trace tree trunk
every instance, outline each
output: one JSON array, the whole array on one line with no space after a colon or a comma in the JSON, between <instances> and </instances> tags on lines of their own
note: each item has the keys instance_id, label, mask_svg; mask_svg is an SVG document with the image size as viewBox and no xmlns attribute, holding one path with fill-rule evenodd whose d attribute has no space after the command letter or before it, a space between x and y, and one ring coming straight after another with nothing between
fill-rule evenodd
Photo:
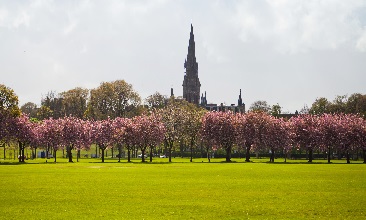
<instances>
[{"instance_id":1,"label":"tree trunk","mask_svg":"<svg viewBox=\"0 0 366 220\"><path fill-rule=\"evenodd\" d=\"M131 162L130 157L131 159L131 148L129 147L127 148L128 152L128 162Z\"/></svg>"},{"instance_id":2,"label":"tree trunk","mask_svg":"<svg viewBox=\"0 0 366 220\"><path fill-rule=\"evenodd\" d=\"M98 158L98 146L96 144L96 154L95 158Z\"/></svg>"},{"instance_id":3,"label":"tree trunk","mask_svg":"<svg viewBox=\"0 0 366 220\"><path fill-rule=\"evenodd\" d=\"M172 145L174 144L170 144L169 149L169 162L172 162L171 158L172 154L171 155Z\"/></svg>"},{"instance_id":4,"label":"tree trunk","mask_svg":"<svg viewBox=\"0 0 366 220\"><path fill-rule=\"evenodd\" d=\"M328 154L327 152L328 163L331 163L330 159L331 161L330 155L331 157L330 148L329 146L328 148Z\"/></svg>"},{"instance_id":5,"label":"tree trunk","mask_svg":"<svg viewBox=\"0 0 366 220\"><path fill-rule=\"evenodd\" d=\"M250 153L251 145L246 143L246 160L244 161L249 162L250 162Z\"/></svg>"},{"instance_id":6,"label":"tree trunk","mask_svg":"<svg viewBox=\"0 0 366 220\"><path fill-rule=\"evenodd\" d=\"M79 162L80 154L80 150L78 148L77 153L77 162Z\"/></svg>"},{"instance_id":7,"label":"tree trunk","mask_svg":"<svg viewBox=\"0 0 366 220\"><path fill-rule=\"evenodd\" d=\"M190 145L191 143L190 148L190 162L192 162L193 158L193 148L194 142L191 138L191 142Z\"/></svg>"},{"instance_id":8,"label":"tree trunk","mask_svg":"<svg viewBox=\"0 0 366 220\"><path fill-rule=\"evenodd\" d=\"M69 145L67 148L68 162L73 162L72 157L72 145Z\"/></svg>"},{"instance_id":9,"label":"tree trunk","mask_svg":"<svg viewBox=\"0 0 366 220\"><path fill-rule=\"evenodd\" d=\"M349 150L346 151L347 164L350 164L350 157Z\"/></svg>"},{"instance_id":10,"label":"tree trunk","mask_svg":"<svg viewBox=\"0 0 366 220\"><path fill-rule=\"evenodd\" d=\"M150 146L150 164L152 162L153 152L153 146Z\"/></svg>"},{"instance_id":11,"label":"tree trunk","mask_svg":"<svg viewBox=\"0 0 366 220\"><path fill-rule=\"evenodd\" d=\"M56 154L57 150L55 148L54 150L54 161L56 164Z\"/></svg>"},{"instance_id":12,"label":"tree trunk","mask_svg":"<svg viewBox=\"0 0 366 220\"><path fill-rule=\"evenodd\" d=\"M193 160L193 148L191 145L190 150L190 162L194 161Z\"/></svg>"},{"instance_id":13,"label":"tree trunk","mask_svg":"<svg viewBox=\"0 0 366 220\"><path fill-rule=\"evenodd\" d=\"M118 162L120 162L121 156L122 148L121 144L118 144L118 152L119 150Z\"/></svg>"},{"instance_id":14,"label":"tree trunk","mask_svg":"<svg viewBox=\"0 0 366 220\"><path fill-rule=\"evenodd\" d=\"M25 144L22 144L22 161L24 164L25 160Z\"/></svg>"},{"instance_id":15,"label":"tree trunk","mask_svg":"<svg viewBox=\"0 0 366 220\"><path fill-rule=\"evenodd\" d=\"M34 157L32 158L36 159L37 157L37 147L34 147Z\"/></svg>"},{"instance_id":16,"label":"tree trunk","mask_svg":"<svg viewBox=\"0 0 366 220\"><path fill-rule=\"evenodd\" d=\"M310 148L308 150L308 155L309 159L308 162L312 163L313 157L313 150L314 149Z\"/></svg>"},{"instance_id":17,"label":"tree trunk","mask_svg":"<svg viewBox=\"0 0 366 220\"><path fill-rule=\"evenodd\" d=\"M4 150L4 161L6 158L6 144L5 143L3 144Z\"/></svg>"},{"instance_id":18,"label":"tree trunk","mask_svg":"<svg viewBox=\"0 0 366 220\"><path fill-rule=\"evenodd\" d=\"M46 154L45 157L47 161L48 158L49 150L50 146L51 145L47 144L46 149Z\"/></svg>"},{"instance_id":19,"label":"tree trunk","mask_svg":"<svg viewBox=\"0 0 366 220\"><path fill-rule=\"evenodd\" d=\"M274 161L275 151L273 150L271 150L271 153L270 162L274 163Z\"/></svg>"},{"instance_id":20,"label":"tree trunk","mask_svg":"<svg viewBox=\"0 0 366 220\"><path fill-rule=\"evenodd\" d=\"M209 147L206 148L208 162L210 163L210 158L209 151Z\"/></svg>"},{"instance_id":21,"label":"tree trunk","mask_svg":"<svg viewBox=\"0 0 366 220\"><path fill-rule=\"evenodd\" d=\"M310 160L311 159L307 159L309 158L308 155L309 151L308 153L309 149L306 149L305 154L306 152L306 160Z\"/></svg>"},{"instance_id":22,"label":"tree trunk","mask_svg":"<svg viewBox=\"0 0 366 220\"><path fill-rule=\"evenodd\" d=\"M21 157L22 157L21 153L23 152L21 150L22 146L21 148L22 144L19 140L18 144L19 152L19 157L18 155L19 159L18 157L19 162L22 162Z\"/></svg>"},{"instance_id":23,"label":"tree trunk","mask_svg":"<svg viewBox=\"0 0 366 220\"><path fill-rule=\"evenodd\" d=\"M104 147L100 147L100 149L102 154L101 158L102 156L102 163L104 163L104 154L105 148Z\"/></svg>"},{"instance_id":24,"label":"tree trunk","mask_svg":"<svg viewBox=\"0 0 366 220\"><path fill-rule=\"evenodd\" d=\"M364 162L362 163L366 163L366 149L363 149L363 158Z\"/></svg>"},{"instance_id":25,"label":"tree trunk","mask_svg":"<svg viewBox=\"0 0 366 220\"><path fill-rule=\"evenodd\" d=\"M111 156L113 159L114 155L114 147L112 147L111 150Z\"/></svg>"},{"instance_id":26,"label":"tree trunk","mask_svg":"<svg viewBox=\"0 0 366 220\"><path fill-rule=\"evenodd\" d=\"M142 153L141 158L142 156L142 162L145 162L145 149L141 149Z\"/></svg>"},{"instance_id":27,"label":"tree trunk","mask_svg":"<svg viewBox=\"0 0 366 220\"><path fill-rule=\"evenodd\" d=\"M227 147L226 150L226 162L231 162L231 146L229 147Z\"/></svg>"}]
</instances>

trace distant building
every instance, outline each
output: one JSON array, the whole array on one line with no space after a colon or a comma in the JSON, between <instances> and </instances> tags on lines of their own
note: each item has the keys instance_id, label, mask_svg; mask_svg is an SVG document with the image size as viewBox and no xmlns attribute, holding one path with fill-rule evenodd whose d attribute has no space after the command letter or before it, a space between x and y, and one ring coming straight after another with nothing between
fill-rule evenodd
<instances>
[{"instance_id":1,"label":"distant building","mask_svg":"<svg viewBox=\"0 0 366 220\"><path fill-rule=\"evenodd\" d=\"M193 30L193 26L191 23L191 29L187 57L184 63L184 68L186 69L183 82L183 98L187 101L194 104L199 105L204 108L210 111L229 111L245 113L245 105L242 99L241 92L240 88L240 92L237 105L233 104L229 106L225 106L221 103L220 105L214 104L208 104L206 94L206 90L203 97L203 92L200 99L200 90L201 84L198 75L198 64L196 60L195 51L195 44Z\"/></svg>"},{"instance_id":2,"label":"distant building","mask_svg":"<svg viewBox=\"0 0 366 220\"><path fill-rule=\"evenodd\" d=\"M187 101L191 103L193 103L197 105L199 104L200 94L200 88L201 86L200 81L198 77L198 63L196 62L195 51L195 44L192 23L191 25L191 29L189 42L188 51L187 57L184 63L184 67L186 70L183 83L183 98Z\"/></svg>"}]
</instances>

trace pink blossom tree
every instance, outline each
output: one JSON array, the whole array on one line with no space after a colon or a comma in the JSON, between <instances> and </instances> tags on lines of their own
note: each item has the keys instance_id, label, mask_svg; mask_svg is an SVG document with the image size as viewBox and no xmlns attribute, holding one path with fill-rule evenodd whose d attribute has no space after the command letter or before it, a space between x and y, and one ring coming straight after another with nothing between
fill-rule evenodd
<instances>
[{"instance_id":1,"label":"pink blossom tree","mask_svg":"<svg viewBox=\"0 0 366 220\"><path fill-rule=\"evenodd\" d=\"M140 150L142 151L142 162L145 162L145 151L149 146L150 150L150 162L152 162L153 152L154 148L163 141L165 133L165 129L164 125L161 121L161 117L153 113L149 116L138 116L134 118L134 122L138 125L136 126L137 130Z\"/></svg>"},{"instance_id":2,"label":"pink blossom tree","mask_svg":"<svg viewBox=\"0 0 366 220\"><path fill-rule=\"evenodd\" d=\"M338 122L339 128L338 132L339 144L339 149L343 152L345 153L346 157L347 163L350 163L350 152L354 152L363 146L364 146L363 139L364 139L365 131L363 126L364 122L364 119L356 115L350 114L342 114L338 115Z\"/></svg>"},{"instance_id":3,"label":"pink blossom tree","mask_svg":"<svg viewBox=\"0 0 366 220\"><path fill-rule=\"evenodd\" d=\"M117 135L121 135L121 139L125 145L127 150L127 158L128 162L131 162L131 151L138 143L138 134L136 125L135 121L131 119L125 118L123 122L121 120L120 122L121 124L117 126L120 126L120 130L118 131L117 129ZM124 132L123 133L123 134L120 133ZM123 132L122 130L123 128Z\"/></svg>"},{"instance_id":4,"label":"pink blossom tree","mask_svg":"<svg viewBox=\"0 0 366 220\"><path fill-rule=\"evenodd\" d=\"M289 151L291 144L291 139L289 133L289 127L287 123L282 119L278 119L270 115L269 119L265 125L265 130L263 134L262 141L263 145L259 145L262 146L266 146L266 147L271 153L270 162L274 162L275 157L275 153L279 151L285 151L285 152Z\"/></svg>"},{"instance_id":5,"label":"pink blossom tree","mask_svg":"<svg viewBox=\"0 0 366 220\"><path fill-rule=\"evenodd\" d=\"M318 142L319 145L322 150L327 152L327 157L328 163L331 163L331 153L338 145L339 147L339 128L340 130L339 122L338 118L334 115L330 114L324 114L320 116L319 117L319 131L321 135Z\"/></svg>"},{"instance_id":6,"label":"pink blossom tree","mask_svg":"<svg viewBox=\"0 0 366 220\"><path fill-rule=\"evenodd\" d=\"M159 114L161 118L165 128L165 134L164 141L169 151L169 162L171 162L172 152L173 146L174 148L174 143L175 143L183 137L184 131L184 126L185 114L186 112L184 108L181 104L174 100L170 100L169 104L163 109L159 109L157 113L158 114Z\"/></svg>"},{"instance_id":7,"label":"pink blossom tree","mask_svg":"<svg viewBox=\"0 0 366 220\"><path fill-rule=\"evenodd\" d=\"M118 162L120 162L122 151L122 147L125 142L126 137L125 136L125 131L127 124L132 120L125 118L118 117L114 119L112 123L113 129L113 138L118 148L119 153L118 156Z\"/></svg>"},{"instance_id":8,"label":"pink blossom tree","mask_svg":"<svg viewBox=\"0 0 366 220\"><path fill-rule=\"evenodd\" d=\"M142 162L145 162L145 151L148 146L149 142L150 135L149 134L149 129L151 125L149 120L147 116L145 115L141 116L137 116L133 118L133 121L135 125L136 138L138 149L139 147L142 153L141 155Z\"/></svg>"},{"instance_id":9,"label":"pink blossom tree","mask_svg":"<svg viewBox=\"0 0 366 220\"><path fill-rule=\"evenodd\" d=\"M246 162L250 162L250 152L253 146L259 146L261 145L263 133L265 132L265 125L269 120L271 116L266 113L261 111L253 112L253 111L246 114L236 114L236 136L238 145L244 145L246 150Z\"/></svg>"},{"instance_id":10,"label":"pink blossom tree","mask_svg":"<svg viewBox=\"0 0 366 220\"><path fill-rule=\"evenodd\" d=\"M149 135L150 135L149 147L150 153L150 162L152 162L153 152L154 149L163 142L165 135L166 130L160 116L154 114L150 116L151 124L150 131Z\"/></svg>"},{"instance_id":11,"label":"pink blossom tree","mask_svg":"<svg viewBox=\"0 0 366 220\"><path fill-rule=\"evenodd\" d=\"M360 129L358 130L359 134L358 137L359 143L358 143L361 148L363 152L363 156L364 162L362 163L366 163L366 120L363 119L363 122L360 122Z\"/></svg>"},{"instance_id":12,"label":"pink blossom tree","mask_svg":"<svg viewBox=\"0 0 366 220\"><path fill-rule=\"evenodd\" d=\"M47 159L49 156L49 152L51 146L53 148L54 158L54 162L56 162L56 153L59 148L63 146L64 141L62 137L63 137L63 128L62 119L54 119L50 118L43 121L43 123L39 124L37 128L37 130L38 144L42 145L46 147L46 153Z\"/></svg>"},{"instance_id":13,"label":"pink blossom tree","mask_svg":"<svg viewBox=\"0 0 366 220\"><path fill-rule=\"evenodd\" d=\"M193 156L193 149L196 144L197 144L197 140L199 139L199 134L202 127L202 118L205 112L205 111L200 108L193 106L192 108L188 109L187 110L185 116L183 127L184 131L183 136L184 140L188 142L190 147L190 162L192 162Z\"/></svg>"},{"instance_id":14,"label":"pink blossom tree","mask_svg":"<svg viewBox=\"0 0 366 220\"><path fill-rule=\"evenodd\" d=\"M235 133L236 135L234 120L234 114L231 112L208 112L203 116L202 127L202 134L204 139L212 138L213 142L226 151L226 162L231 162L231 151L232 147L235 142Z\"/></svg>"},{"instance_id":15,"label":"pink blossom tree","mask_svg":"<svg viewBox=\"0 0 366 220\"><path fill-rule=\"evenodd\" d=\"M18 142L19 150L19 162L24 162L25 156L24 151L27 145L28 145L32 142L35 137L35 128L34 130L35 124L30 121L28 116L26 115L22 115L20 116L12 119L10 130L10 135Z\"/></svg>"},{"instance_id":16,"label":"pink blossom tree","mask_svg":"<svg viewBox=\"0 0 366 220\"><path fill-rule=\"evenodd\" d=\"M60 123L62 127L62 131L63 143L66 147L67 149L67 153L69 161L69 162L73 162L72 157L72 152L75 148L80 142L83 136L83 124L82 120L74 117L65 117L61 119L58 120L61 120Z\"/></svg>"},{"instance_id":17,"label":"pink blossom tree","mask_svg":"<svg viewBox=\"0 0 366 220\"><path fill-rule=\"evenodd\" d=\"M294 135L293 138L294 142L299 148L303 148L307 150L309 154L309 162L312 162L313 158L313 152L316 147L317 147L319 139L321 138L321 134L319 128L320 128L319 124L319 120L318 116L314 115L307 114L303 114L296 117L292 117L289 121L292 130Z\"/></svg>"},{"instance_id":18,"label":"pink blossom tree","mask_svg":"<svg viewBox=\"0 0 366 220\"><path fill-rule=\"evenodd\" d=\"M342 137L340 136L344 135L345 131L346 128L341 124L341 119L340 115L332 114L324 114L320 116L319 117L319 130L321 134L321 137L319 141L319 146L320 146L322 150L327 152L328 163L330 163L332 151L341 149L340 147L342 144Z\"/></svg>"},{"instance_id":19,"label":"pink blossom tree","mask_svg":"<svg viewBox=\"0 0 366 220\"><path fill-rule=\"evenodd\" d=\"M97 144L101 150L102 152L102 162L104 162L104 154L105 150L113 144L113 125L112 121L109 117L108 119L100 121L94 121L92 124L92 132L93 142Z\"/></svg>"},{"instance_id":20,"label":"pink blossom tree","mask_svg":"<svg viewBox=\"0 0 366 220\"><path fill-rule=\"evenodd\" d=\"M77 162L79 161L80 157L80 150L82 149L89 150L92 144L93 144L93 140L92 135L93 135L92 130L92 122L88 120L79 120L81 126L78 140L75 143L75 147L77 151Z\"/></svg>"}]
</instances>

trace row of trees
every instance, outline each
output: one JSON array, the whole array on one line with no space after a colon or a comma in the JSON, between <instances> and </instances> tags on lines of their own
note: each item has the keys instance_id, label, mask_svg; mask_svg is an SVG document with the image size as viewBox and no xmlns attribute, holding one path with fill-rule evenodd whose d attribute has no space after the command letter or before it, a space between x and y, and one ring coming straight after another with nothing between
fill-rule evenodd
<instances>
[{"instance_id":1,"label":"row of trees","mask_svg":"<svg viewBox=\"0 0 366 220\"><path fill-rule=\"evenodd\" d=\"M227 151L226 161L230 161L230 157L231 149L234 144L246 150L246 161L250 162L250 151L266 151L271 153L270 161L274 163L275 152L281 152L287 155L293 148L305 150L309 153L309 162L312 162L314 151L326 152L330 164L331 156L331 152L335 152L346 155L347 163L350 163L350 153L362 150L363 154L364 162L366 162L366 123L364 119L356 115L344 114L324 114L319 116L308 114L301 115L294 117L287 121L281 118L277 118L262 112L250 112L246 114L233 114L229 112L209 112L204 115L202 135L203 139L211 142L210 145L217 145Z\"/></svg>"},{"instance_id":2,"label":"row of trees","mask_svg":"<svg viewBox=\"0 0 366 220\"><path fill-rule=\"evenodd\" d=\"M336 98L332 101L328 101L328 99L323 97L317 98L313 104L312 105L310 109L304 108L306 113L314 114L333 113L358 114L366 118L366 95L364 95L359 93L355 93L349 96L345 95L341 96L336 96Z\"/></svg>"},{"instance_id":3,"label":"row of trees","mask_svg":"<svg viewBox=\"0 0 366 220\"><path fill-rule=\"evenodd\" d=\"M66 149L69 162L73 162L72 150L78 151L77 160L80 156L80 150L84 149L88 150L92 144L96 144L102 152L102 162L104 162L104 153L107 148L117 146L121 154L122 146L125 146L128 151L128 161L130 161L130 151L134 148L139 148L144 155L146 149L151 148L150 152L159 144L164 140L165 128L159 118L154 114L147 116L137 116L132 119L124 118L109 119L96 121L92 120L83 120L73 117L67 117L56 119L46 119L41 122L32 122L27 115L22 115L18 117L9 117L6 119L2 118L1 135L2 141L7 142L17 142L19 147L19 162L24 162L24 151L27 146L31 147L32 151L40 147L46 150L47 156L52 149L56 163L56 152L61 149ZM150 160L152 160L152 154ZM142 159L144 163L144 157Z\"/></svg>"},{"instance_id":4,"label":"row of trees","mask_svg":"<svg viewBox=\"0 0 366 220\"><path fill-rule=\"evenodd\" d=\"M61 93L49 92L41 99L41 105L39 108L35 103L29 102L24 104L21 108L22 112L27 114L32 118L36 118L40 120L51 118L56 119L71 115L81 119L89 119L100 120L109 118L124 117L132 117L141 114L144 110L141 105L141 99L137 92L133 90L132 85L122 80L118 80L111 82L102 82L99 87L90 90L78 87Z\"/></svg>"},{"instance_id":5,"label":"row of trees","mask_svg":"<svg viewBox=\"0 0 366 220\"><path fill-rule=\"evenodd\" d=\"M172 98L167 106L148 115L136 116L131 119L119 117L112 119L108 118L104 120L84 120L73 117L67 117L56 119L46 119L40 122L32 122L26 114L18 117L7 117L1 115L1 126L0 137L4 142L15 141L19 144L19 155L24 155L24 149L28 146L35 148L41 146L48 152L52 147L54 154L61 148L66 148L70 163L72 160L71 150L89 149L92 143L97 144L102 152L102 162L104 162L104 151L111 147L118 147L120 154L123 146L128 152L128 161L130 161L130 153L132 149L139 149L145 156L145 151L149 149L151 162L155 146L163 143L169 151L169 161L171 161L171 151L177 142L187 142L191 151L200 144L204 145L208 151L212 149L222 149L226 151L226 161L230 162L233 145L246 151L246 161L250 161L250 152L271 152L270 162L274 162L276 152L287 154L294 148L306 150L309 154L309 163L312 161L314 151L327 152L329 163L332 151L345 155L350 164L350 153L362 150L365 163L366 143L366 122L363 118L356 115L344 114L324 114L319 116L307 114L294 117L287 121L281 118L277 118L262 112L250 112L246 114L235 114L231 112L205 112L191 105L183 105ZM20 157L20 161L24 161L24 157ZM146 160L142 156L142 161Z\"/></svg>"},{"instance_id":6,"label":"row of trees","mask_svg":"<svg viewBox=\"0 0 366 220\"><path fill-rule=\"evenodd\" d=\"M346 95L338 96L332 101L328 101L328 99L324 97L317 98L312 104L310 108L306 105L298 112L296 111L299 114L312 114L317 115L327 113L329 114L334 113L341 114L339 113L350 114L358 114L366 119L366 95L358 93L354 93L349 96ZM274 105L269 105L266 101L262 100L258 100L251 104L249 111L262 111L277 117L281 115L282 111L282 107L278 103ZM288 114L288 112L285 113Z\"/></svg>"},{"instance_id":7,"label":"row of trees","mask_svg":"<svg viewBox=\"0 0 366 220\"><path fill-rule=\"evenodd\" d=\"M148 125L138 125L143 123L150 123L150 127L158 126L164 131L162 140L169 153L171 162L171 152L177 142L184 143L190 147L191 155L197 145L205 146L207 151L220 148L225 150L227 161L230 161L230 154L234 145L238 148L246 149L246 160L250 161L249 155L251 151L266 151L272 154L271 161L273 161L275 152L288 153L291 148L304 149L310 154L310 161L314 150L327 152L329 161L331 151L343 152L349 157L350 152L363 149L364 154L365 120L355 115L338 114L334 115L325 114L318 116L307 114L292 118L288 121L274 117L255 108L247 114L234 114L227 112L211 112L207 113L202 109L174 97L169 99L159 94L154 94L147 99L148 107L137 116L127 115L128 110L131 105L137 107L138 98L133 99L137 94L133 91L131 86L123 81L116 81L109 83L103 83L96 89L91 91L92 95L96 93L101 93L86 104L87 91L78 90L66 92L75 95L64 95L61 101L56 102L46 101L55 105L69 99L74 100L60 105L69 106L63 109L74 109L73 117L46 117L40 122L22 114L18 107L18 99L13 90L1 84L0 115L0 140L2 144L11 141L17 141L20 151L24 151L25 146L42 146L49 149L54 147L54 152L61 148L66 148L71 160L71 150L90 147L91 142L97 144L102 151L108 147L113 146L131 148L138 148L144 152L148 147L150 150L160 142L155 140L155 144L140 144L141 139L130 141L134 138L143 138L145 133L151 132ZM56 143L48 142L44 139L51 140ZM83 103L78 108L76 103ZM132 127L125 125L130 123ZM143 143L149 143L145 139ZM80 109L79 114L76 109Z\"/></svg>"},{"instance_id":8,"label":"row of trees","mask_svg":"<svg viewBox=\"0 0 366 220\"><path fill-rule=\"evenodd\" d=\"M117 80L110 82L102 82L99 87L90 90L77 87L73 89L56 94L55 92L49 92L41 100L41 106L39 107L35 104L31 102L25 103L21 108L22 112L27 114L32 118L36 118L40 120L52 117L56 119L62 117L72 115L78 118L91 119L98 120L105 119L109 117L113 119L117 117L131 117L146 113L147 109L164 107L167 101L167 97L158 93L153 94L145 99L143 105L140 97L137 92L133 89L132 85L122 80ZM349 114L359 114L366 119L366 95L355 93L348 97L347 95L337 96L332 102L323 97L316 99L309 109L306 105L298 112L301 114L344 113ZM263 100L258 100L251 104L249 111L262 111L277 117L282 113L282 108L278 103L272 106Z\"/></svg>"}]
</instances>

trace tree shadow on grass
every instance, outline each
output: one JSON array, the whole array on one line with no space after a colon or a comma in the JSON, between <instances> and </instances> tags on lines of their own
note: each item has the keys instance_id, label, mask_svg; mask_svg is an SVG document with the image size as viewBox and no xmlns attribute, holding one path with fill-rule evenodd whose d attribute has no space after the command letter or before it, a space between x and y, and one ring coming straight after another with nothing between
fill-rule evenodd
<instances>
[{"instance_id":1,"label":"tree shadow on grass","mask_svg":"<svg viewBox=\"0 0 366 220\"><path fill-rule=\"evenodd\" d=\"M23 162L25 163L21 162L0 162L0 166L5 165L23 165L28 163Z\"/></svg>"},{"instance_id":2,"label":"tree shadow on grass","mask_svg":"<svg viewBox=\"0 0 366 220\"><path fill-rule=\"evenodd\" d=\"M275 164L306 164L311 165L318 164L329 165L327 164L338 165L347 165L347 163L345 162L329 162L331 163L325 162L292 162L294 161L288 162L274 162L264 161L262 162L255 162L253 163L258 163ZM348 165L353 164L364 164L359 162L356 162L352 163L348 164Z\"/></svg>"}]
</instances>

